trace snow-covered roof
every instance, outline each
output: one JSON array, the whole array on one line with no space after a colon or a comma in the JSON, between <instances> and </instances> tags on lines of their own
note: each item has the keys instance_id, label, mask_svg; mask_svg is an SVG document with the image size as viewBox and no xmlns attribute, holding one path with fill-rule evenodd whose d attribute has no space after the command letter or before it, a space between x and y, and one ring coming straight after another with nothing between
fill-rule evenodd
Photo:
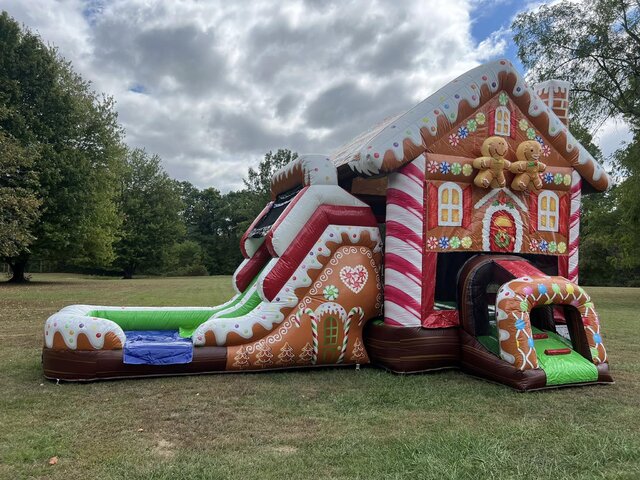
<instances>
[{"instance_id":1,"label":"snow-covered roof","mask_svg":"<svg viewBox=\"0 0 640 480\"><path fill-rule=\"evenodd\" d=\"M546 136L554 148L576 169L583 179L597 190L606 190L610 184L610 180L603 168L572 135L566 126L525 81L509 60L502 59L479 66L460 76L405 113L390 118L359 136L336 151L331 158L336 167L347 165L355 172L367 176L388 173L415 159L437 140L448 134L459 119L463 119L500 91L506 91L535 127Z\"/></svg>"}]
</instances>

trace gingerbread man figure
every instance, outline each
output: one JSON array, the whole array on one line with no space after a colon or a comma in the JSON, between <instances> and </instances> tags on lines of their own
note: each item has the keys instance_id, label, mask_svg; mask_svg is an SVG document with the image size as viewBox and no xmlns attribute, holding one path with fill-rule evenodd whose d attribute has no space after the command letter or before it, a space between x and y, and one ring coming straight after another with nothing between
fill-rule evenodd
<instances>
[{"instance_id":1,"label":"gingerbread man figure","mask_svg":"<svg viewBox=\"0 0 640 480\"><path fill-rule=\"evenodd\" d=\"M511 163L503 157L508 153L508 144L504 138L496 136L492 136L484 140L481 149L481 156L473 160L473 167L480 170L473 181L475 185L482 188L503 188L506 184L504 173L504 169L509 169Z\"/></svg>"},{"instance_id":2,"label":"gingerbread man figure","mask_svg":"<svg viewBox=\"0 0 640 480\"><path fill-rule=\"evenodd\" d=\"M539 161L542 149L540 145L537 141L524 141L518 145L516 152L517 161L511 164L510 171L516 175L511 185L512 190L523 191L528 190L532 187L535 191L542 189L542 182L538 173L545 171L547 165Z\"/></svg>"}]
</instances>

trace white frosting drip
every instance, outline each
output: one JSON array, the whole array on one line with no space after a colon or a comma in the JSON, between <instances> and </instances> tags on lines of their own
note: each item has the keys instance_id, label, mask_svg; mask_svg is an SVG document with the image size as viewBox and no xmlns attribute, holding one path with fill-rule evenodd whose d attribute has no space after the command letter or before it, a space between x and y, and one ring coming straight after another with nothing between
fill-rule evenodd
<instances>
[{"instance_id":1,"label":"white frosting drip","mask_svg":"<svg viewBox=\"0 0 640 480\"><path fill-rule=\"evenodd\" d=\"M360 242L362 233L366 231L375 243L374 252L381 252L382 246L379 229L375 227L362 227L329 225L303 260L272 301L268 301L262 290L262 286L268 273L280 259L272 259L257 281L258 290L263 300L255 309L245 316L234 318L211 318L199 326L195 331L192 337L194 345L200 346L205 344L205 335L207 331L214 332L218 346L225 345L229 333L233 332L243 338L250 339L253 335L253 327L259 324L269 331L284 320L281 310L295 307L301 301L295 294L295 290L302 287L311 287L313 282L308 271L318 272L322 265L318 260L318 256L326 257L333 254L328 245L329 242L343 244L342 234L347 233L350 245Z\"/></svg>"},{"instance_id":2,"label":"white frosting drip","mask_svg":"<svg viewBox=\"0 0 640 480\"><path fill-rule=\"evenodd\" d=\"M45 344L47 348L52 348L55 332L60 333L67 348L73 350L77 349L78 335L84 334L94 349L103 349L105 337L107 333L113 333L121 342L123 346L126 338L123 331L115 322L105 319L85 316L81 314L72 313L75 307L90 307L83 305L75 305L62 310L49 317L45 323L44 332Z\"/></svg>"},{"instance_id":3,"label":"white frosting drip","mask_svg":"<svg viewBox=\"0 0 640 480\"><path fill-rule=\"evenodd\" d=\"M450 125L458 122L458 112L460 104L463 100L474 108L479 106L481 88L487 87L492 94L496 94L502 87L499 80L500 74L514 74L516 79L513 89L508 93L514 97L520 97L528 92L530 99L528 114L532 117L537 117L543 112L547 114L549 119L548 133L550 137L556 137L563 132L567 136L566 152L571 153L575 147L580 148L579 165L592 164L595 168L590 181L597 182L606 174L602 168L588 152L582 148L549 106L538 96L534 88L530 87L509 60L497 60L473 69L454 80L405 113L388 119L379 125L361 135L335 152L332 157L337 166L348 164L352 170L367 175L379 174L387 151L391 150L399 167L404 159L404 140L409 140L416 146L421 145L424 131L433 136L438 134L438 118L446 118Z\"/></svg>"}]
</instances>

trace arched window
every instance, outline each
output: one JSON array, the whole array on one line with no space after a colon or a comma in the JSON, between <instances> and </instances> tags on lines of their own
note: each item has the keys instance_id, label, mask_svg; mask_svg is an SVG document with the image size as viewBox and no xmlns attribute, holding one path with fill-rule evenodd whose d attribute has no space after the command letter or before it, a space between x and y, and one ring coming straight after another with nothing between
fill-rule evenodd
<instances>
[{"instance_id":1,"label":"arched window","mask_svg":"<svg viewBox=\"0 0 640 480\"><path fill-rule=\"evenodd\" d=\"M543 231L558 232L559 208L559 201L558 196L555 192L549 191L544 191L538 195L538 230Z\"/></svg>"},{"instance_id":2,"label":"arched window","mask_svg":"<svg viewBox=\"0 0 640 480\"><path fill-rule=\"evenodd\" d=\"M324 326L324 342L326 346L332 346L337 345L338 337L338 321L334 316L330 316L326 318Z\"/></svg>"},{"instance_id":3,"label":"arched window","mask_svg":"<svg viewBox=\"0 0 640 480\"><path fill-rule=\"evenodd\" d=\"M506 136L510 136L511 122L511 114L508 108L504 106L500 106L495 109L494 132L495 135Z\"/></svg>"},{"instance_id":4,"label":"arched window","mask_svg":"<svg viewBox=\"0 0 640 480\"><path fill-rule=\"evenodd\" d=\"M460 186L452 182L444 182L438 189L438 226L462 226L463 211L462 190Z\"/></svg>"}]
</instances>

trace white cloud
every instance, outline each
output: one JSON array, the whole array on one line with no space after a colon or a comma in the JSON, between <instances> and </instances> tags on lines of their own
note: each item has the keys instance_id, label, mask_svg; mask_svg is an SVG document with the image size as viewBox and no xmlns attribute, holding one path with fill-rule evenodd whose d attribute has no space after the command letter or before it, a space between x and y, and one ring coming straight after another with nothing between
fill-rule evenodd
<instances>
[{"instance_id":1,"label":"white cloud","mask_svg":"<svg viewBox=\"0 0 640 480\"><path fill-rule=\"evenodd\" d=\"M230 2L115 0L61 0L44 10L40 0L3 0L2 7L19 21L39 32L44 40L59 46L59 50L96 89L116 97L120 120L127 131L127 143L160 155L170 175L203 187L212 185L224 191L239 188L248 165L255 165L267 150L283 147L302 152L330 153L344 142L390 114L404 110L473 66L505 53L505 32L500 30L478 44L471 38L471 3L466 0L433 0L403 3L401 8L393 0L314 0Z\"/></svg>"},{"instance_id":2,"label":"white cloud","mask_svg":"<svg viewBox=\"0 0 640 480\"><path fill-rule=\"evenodd\" d=\"M604 157L607 158L617 150L632 140L632 134L630 130L629 125L620 119L614 118L610 118L602 124L594 135L594 140L597 145L599 145Z\"/></svg>"}]
</instances>

